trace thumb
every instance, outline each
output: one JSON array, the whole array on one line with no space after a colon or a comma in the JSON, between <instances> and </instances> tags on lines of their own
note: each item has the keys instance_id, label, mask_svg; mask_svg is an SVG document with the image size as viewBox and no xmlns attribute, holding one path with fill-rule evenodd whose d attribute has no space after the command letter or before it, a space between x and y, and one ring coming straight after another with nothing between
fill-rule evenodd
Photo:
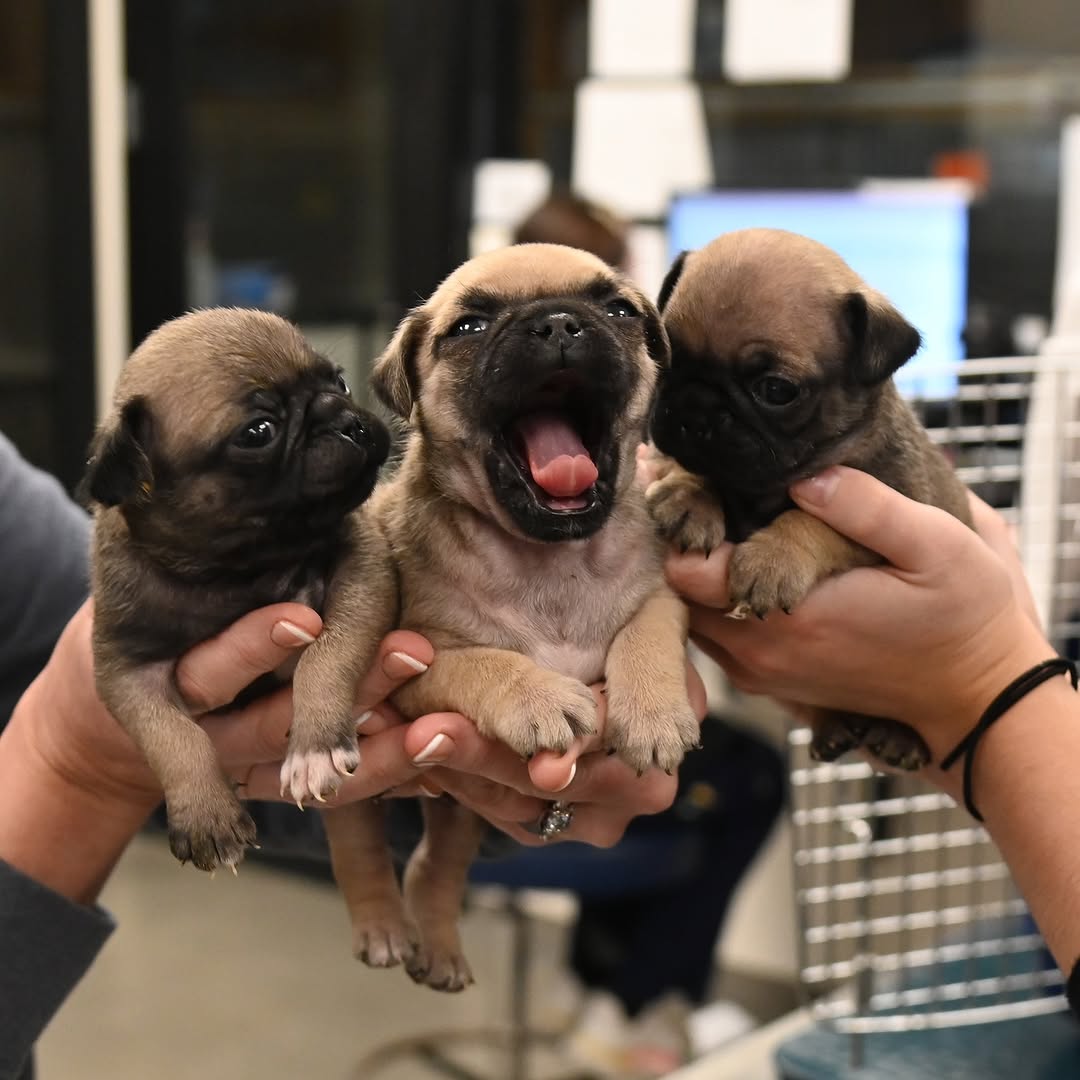
<instances>
[{"instance_id":1,"label":"thumb","mask_svg":"<svg viewBox=\"0 0 1080 1080\"><path fill-rule=\"evenodd\" d=\"M790 495L801 509L825 522L838 532L880 555L898 569L917 571L939 561L944 542L952 530L967 528L945 511L912 500L866 473L843 466L833 466L790 487Z\"/></svg>"}]
</instances>

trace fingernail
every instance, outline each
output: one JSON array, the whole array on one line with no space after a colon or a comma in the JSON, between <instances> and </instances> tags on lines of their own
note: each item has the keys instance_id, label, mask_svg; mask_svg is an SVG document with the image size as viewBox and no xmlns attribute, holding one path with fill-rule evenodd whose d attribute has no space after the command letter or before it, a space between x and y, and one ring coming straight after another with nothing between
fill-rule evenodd
<instances>
[{"instance_id":1,"label":"fingernail","mask_svg":"<svg viewBox=\"0 0 1080 1080\"><path fill-rule=\"evenodd\" d=\"M429 798L440 798L444 791L436 784L426 778L421 778L418 782L418 786L422 795Z\"/></svg>"},{"instance_id":2,"label":"fingernail","mask_svg":"<svg viewBox=\"0 0 1080 1080\"><path fill-rule=\"evenodd\" d=\"M355 726L359 728L366 724L373 714L373 710L366 710L355 718Z\"/></svg>"},{"instance_id":3,"label":"fingernail","mask_svg":"<svg viewBox=\"0 0 1080 1080\"><path fill-rule=\"evenodd\" d=\"M577 766L576 760L571 764L571 768L568 776L564 784L557 788L553 789L553 792L557 792L565 790L575 778Z\"/></svg>"},{"instance_id":4,"label":"fingernail","mask_svg":"<svg viewBox=\"0 0 1080 1080\"><path fill-rule=\"evenodd\" d=\"M823 506L827 504L833 495L841 477L836 469L830 467L818 474L807 479L798 482L791 487L791 495L799 501L814 505Z\"/></svg>"},{"instance_id":5,"label":"fingernail","mask_svg":"<svg viewBox=\"0 0 1080 1080\"><path fill-rule=\"evenodd\" d=\"M446 761L452 754L454 747L448 736L443 733L438 733L412 760L413 765L434 765Z\"/></svg>"},{"instance_id":6,"label":"fingernail","mask_svg":"<svg viewBox=\"0 0 1080 1080\"><path fill-rule=\"evenodd\" d=\"M314 636L300 627L288 620L280 620L273 627L270 634L272 642L282 647L293 648L311 644L316 640Z\"/></svg>"},{"instance_id":7,"label":"fingernail","mask_svg":"<svg viewBox=\"0 0 1080 1080\"><path fill-rule=\"evenodd\" d=\"M394 678L409 675L423 673L428 670L428 665L417 659L402 652L396 651L389 654L384 662L384 672Z\"/></svg>"}]
</instances>

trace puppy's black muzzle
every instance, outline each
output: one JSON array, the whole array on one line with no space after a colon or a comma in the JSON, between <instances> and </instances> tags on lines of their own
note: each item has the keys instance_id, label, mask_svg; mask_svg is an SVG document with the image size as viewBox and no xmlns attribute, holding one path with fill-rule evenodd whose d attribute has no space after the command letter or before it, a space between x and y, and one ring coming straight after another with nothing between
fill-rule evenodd
<instances>
[{"instance_id":1,"label":"puppy's black muzzle","mask_svg":"<svg viewBox=\"0 0 1080 1080\"><path fill-rule=\"evenodd\" d=\"M555 367L572 367L581 364L587 357L591 336L587 333L584 319L569 312L558 311L534 317L526 326L527 332L532 336L539 339L540 355Z\"/></svg>"},{"instance_id":2,"label":"puppy's black muzzle","mask_svg":"<svg viewBox=\"0 0 1080 1080\"><path fill-rule=\"evenodd\" d=\"M390 443L389 432L378 418L337 395L324 394L313 401L308 413L308 437L304 457L303 480L304 493L308 498L339 497L354 506L366 499L373 489L379 468L387 459Z\"/></svg>"},{"instance_id":3,"label":"puppy's black muzzle","mask_svg":"<svg viewBox=\"0 0 1080 1080\"><path fill-rule=\"evenodd\" d=\"M721 392L705 383L668 383L663 384L655 406L652 424L652 441L662 452L674 458L687 470L699 475L712 476L724 469L724 456L731 446L733 421L729 406Z\"/></svg>"}]
</instances>

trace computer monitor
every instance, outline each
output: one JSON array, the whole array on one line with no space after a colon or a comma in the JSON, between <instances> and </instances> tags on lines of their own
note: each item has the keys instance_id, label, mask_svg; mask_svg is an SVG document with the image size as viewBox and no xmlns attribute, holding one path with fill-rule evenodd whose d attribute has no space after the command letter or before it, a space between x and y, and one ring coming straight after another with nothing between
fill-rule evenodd
<instances>
[{"instance_id":1,"label":"computer monitor","mask_svg":"<svg viewBox=\"0 0 1080 1080\"><path fill-rule=\"evenodd\" d=\"M670 257L683 250L699 248L722 233L755 226L780 228L807 235L836 250L868 283L886 295L923 335L923 347L895 376L903 394L935 401L953 396L957 383L956 364L965 357L962 338L967 302L968 199L962 190L935 187L909 189L889 186L837 191L781 191L715 190L678 196L672 204L668 227Z\"/></svg>"}]
</instances>

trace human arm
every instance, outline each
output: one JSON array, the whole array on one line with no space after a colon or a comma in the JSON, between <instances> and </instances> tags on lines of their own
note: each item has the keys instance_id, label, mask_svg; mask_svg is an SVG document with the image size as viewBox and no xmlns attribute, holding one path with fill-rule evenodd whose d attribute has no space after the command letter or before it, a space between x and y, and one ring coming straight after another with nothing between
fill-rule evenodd
<instances>
[{"instance_id":1,"label":"human arm","mask_svg":"<svg viewBox=\"0 0 1080 1080\"><path fill-rule=\"evenodd\" d=\"M738 622L725 617L727 548L707 559L673 555L668 564L669 580L692 601L691 632L740 688L793 702L888 716L909 723L924 737L937 763L975 724L991 701L1018 675L1055 653L1038 627L1018 559L1001 518L978 500L972 500L978 535L937 509L915 503L863 473L839 467L791 490L800 507L890 560L888 566L855 570L823 583L791 614ZM1080 747L1080 700L1061 677L1021 698L983 737L976 752L973 779L977 804L1063 971L1069 972L1080 954L1080 850L1074 842L1080 819L1080 777L1064 765ZM944 772L932 765L924 775L955 798L961 797L961 767Z\"/></svg>"}]
</instances>

